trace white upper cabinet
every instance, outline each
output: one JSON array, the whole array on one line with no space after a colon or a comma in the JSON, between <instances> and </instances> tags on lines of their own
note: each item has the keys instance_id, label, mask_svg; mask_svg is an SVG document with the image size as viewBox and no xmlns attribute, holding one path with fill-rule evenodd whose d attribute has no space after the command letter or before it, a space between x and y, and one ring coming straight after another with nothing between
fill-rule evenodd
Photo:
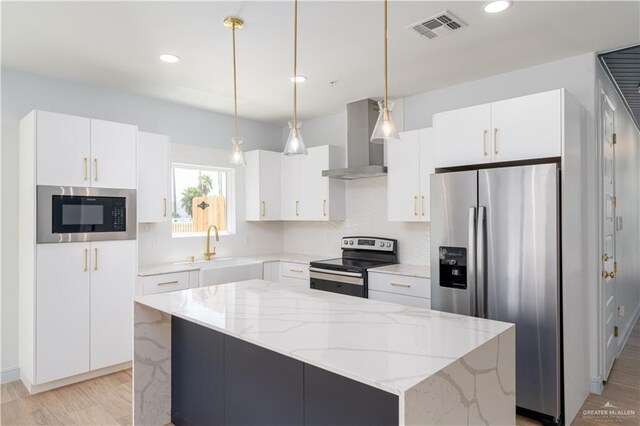
<instances>
[{"instance_id":1,"label":"white upper cabinet","mask_svg":"<svg viewBox=\"0 0 640 426\"><path fill-rule=\"evenodd\" d=\"M298 155L281 155L281 214L280 218L283 220L301 220L300 216L301 212L301 198L302 186L301 182L302 166L304 156Z\"/></svg>"},{"instance_id":2,"label":"white upper cabinet","mask_svg":"<svg viewBox=\"0 0 640 426\"><path fill-rule=\"evenodd\" d=\"M37 111L35 120L37 143L37 157L36 161L37 167L37 185L82 186L90 186L91 167L90 160L90 119L86 118L41 111Z\"/></svg>"},{"instance_id":3,"label":"white upper cabinet","mask_svg":"<svg viewBox=\"0 0 640 426\"><path fill-rule=\"evenodd\" d=\"M133 301L135 289L136 273L136 241L107 241L91 243L91 303L91 323L90 368L93 370L125 362L132 360L133 322Z\"/></svg>"},{"instance_id":4,"label":"white upper cabinet","mask_svg":"<svg viewBox=\"0 0 640 426\"><path fill-rule=\"evenodd\" d=\"M244 168L246 204L245 202L246 220L251 221L271 221L280 219L281 199L281 170L282 154L275 152L260 150L245 152L246 167Z\"/></svg>"},{"instance_id":5,"label":"white upper cabinet","mask_svg":"<svg viewBox=\"0 0 640 426\"><path fill-rule=\"evenodd\" d=\"M38 185L114 188L136 189L136 152L137 130L136 126L43 111L34 111L35 117L36 152L36 177Z\"/></svg>"},{"instance_id":6,"label":"white upper cabinet","mask_svg":"<svg viewBox=\"0 0 640 426\"><path fill-rule=\"evenodd\" d=\"M344 167L344 149L333 146L326 145L308 148L308 155L282 156L281 192L281 219L289 221L317 221L344 220L345 212L345 185L344 181L322 177L322 171L327 169Z\"/></svg>"},{"instance_id":7,"label":"white upper cabinet","mask_svg":"<svg viewBox=\"0 0 640 426\"><path fill-rule=\"evenodd\" d=\"M430 176L434 171L434 163L435 147L433 129L429 128L400 133L400 141L387 144L388 190L388 221L418 222L430 221L429 194L430 187L429 182Z\"/></svg>"},{"instance_id":8,"label":"white upper cabinet","mask_svg":"<svg viewBox=\"0 0 640 426\"><path fill-rule=\"evenodd\" d=\"M139 132L137 147L137 178L138 184L137 199L138 205L137 214L138 222L145 223L158 223L167 221L171 218L170 199L170 140L168 136Z\"/></svg>"},{"instance_id":9,"label":"white upper cabinet","mask_svg":"<svg viewBox=\"0 0 640 426\"><path fill-rule=\"evenodd\" d=\"M137 127L132 125L91 119L91 137L92 175L91 186L103 188L121 188L136 189L136 154Z\"/></svg>"},{"instance_id":10,"label":"white upper cabinet","mask_svg":"<svg viewBox=\"0 0 640 426\"><path fill-rule=\"evenodd\" d=\"M433 116L436 141L435 167L450 167L512 161L558 157L562 155L564 89L555 90L462 109L438 113Z\"/></svg>"},{"instance_id":11,"label":"white upper cabinet","mask_svg":"<svg viewBox=\"0 0 640 426\"><path fill-rule=\"evenodd\" d=\"M447 167L487 163L491 162L491 104L486 104L435 114L433 118L433 128L435 132L436 143L435 162L435 167Z\"/></svg>"},{"instance_id":12,"label":"white upper cabinet","mask_svg":"<svg viewBox=\"0 0 640 426\"><path fill-rule=\"evenodd\" d=\"M493 162L510 161L561 156L562 136L562 89L496 102L491 105L492 113Z\"/></svg>"}]
</instances>

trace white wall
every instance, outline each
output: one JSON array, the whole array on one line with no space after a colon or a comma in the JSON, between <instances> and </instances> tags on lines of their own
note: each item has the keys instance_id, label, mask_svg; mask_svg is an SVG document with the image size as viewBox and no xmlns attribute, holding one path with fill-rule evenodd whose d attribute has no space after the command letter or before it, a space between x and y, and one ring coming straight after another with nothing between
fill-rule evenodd
<instances>
[{"instance_id":1,"label":"white wall","mask_svg":"<svg viewBox=\"0 0 640 426\"><path fill-rule=\"evenodd\" d=\"M38 109L134 124L138 125L140 130L168 135L174 143L187 144L226 150L230 148L233 129L233 117L94 86L54 79L8 69L2 69L2 244L2 331L1 366L3 370L18 367L17 347L18 296L17 243L19 238L16 224L18 219L18 121L31 110ZM240 126L246 150L258 148L281 150L284 143L280 126L248 120L240 120ZM159 259L184 256L198 247L194 240L182 240L174 246L163 231L151 229L149 233L141 234L141 249L148 250L142 260L148 260L148 255L158 255ZM274 226L265 225L258 230L252 226L240 227L248 236L246 240L240 237L220 242L219 253L229 254L236 253L242 245L249 251L272 248L276 251L280 249L279 239L273 240ZM269 245L251 246L263 237L269 240ZM153 235L157 236L158 246L153 246ZM245 200L242 194L238 200Z\"/></svg>"},{"instance_id":2,"label":"white wall","mask_svg":"<svg viewBox=\"0 0 640 426\"><path fill-rule=\"evenodd\" d=\"M615 131L617 135L617 143L615 147L615 191L618 201L616 216L622 219L623 226L621 230L616 232L616 239L615 258L618 263L618 272L615 278L615 285L616 291L615 300L616 306L624 306L625 315L617 317L620 334L618 341L620 351L625 342L635 321L640 313L640 133L632 118L602 67L598 63L597 70L597 98L602 90L615 105ZM597 102L597 118L601 113L601 103ZM593 368L597 368L598 359L593 359ZM596 344L593 349L597 351L597 339L594 339ZM597 323L593 327L599 327Z\"/></svg>"}]
</instances>

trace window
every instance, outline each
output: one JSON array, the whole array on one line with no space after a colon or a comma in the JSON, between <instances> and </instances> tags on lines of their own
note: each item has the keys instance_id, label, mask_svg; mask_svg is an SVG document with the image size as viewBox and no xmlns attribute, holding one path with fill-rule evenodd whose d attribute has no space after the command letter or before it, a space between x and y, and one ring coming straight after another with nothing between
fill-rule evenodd
<instances>
[{"instance_id":1,"label":"window","mask_svg":"<svg viewBox=\"0 0 640 426\"><path fill-rule=\"evenodd\" d=\"M210 225L215 225L221 234L232 234L235 226L233 214L233 169L220 168L181 164L173 164L172 171L172 205L173 209L172 226L172 233L173 237L201 235L205 233Z\"/></svg>"}]
</instances>

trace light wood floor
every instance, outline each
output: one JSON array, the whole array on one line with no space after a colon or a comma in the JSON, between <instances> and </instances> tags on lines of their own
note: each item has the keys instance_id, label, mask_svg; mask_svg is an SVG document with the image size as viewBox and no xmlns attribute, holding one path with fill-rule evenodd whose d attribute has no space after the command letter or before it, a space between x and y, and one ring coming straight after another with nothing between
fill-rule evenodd
<instances>
[{"instance_id":1,"label":"light wood floor","mask_svg":"<svg viewBox=\"0 0 640 426\"><path fill-rule=\"evenodd\" d=\"M19 381L2 385L0 392L1 396L0 424L5 425L132 425L132 398L131 371L129 370L31 396ZM601 395L591 394L585 402L573 425L587 426L640 425L640 321L635 326L623 351L614 364L612 371ZM623 410L635 410L636 415L632 417L605 421L581 415L583 409L599 409L608 402ZM517 417L517 426L532 426L540 423L521 417Z\"/></svg>"}]
</instances>

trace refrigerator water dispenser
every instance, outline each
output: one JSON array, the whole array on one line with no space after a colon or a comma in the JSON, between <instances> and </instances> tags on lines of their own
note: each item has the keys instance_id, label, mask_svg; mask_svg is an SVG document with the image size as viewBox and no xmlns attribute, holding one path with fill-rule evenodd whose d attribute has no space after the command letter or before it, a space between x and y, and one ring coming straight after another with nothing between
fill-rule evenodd
<instances>
[{"instance_id":1,"label":"refrigerator water dispenser","mask_svg":"<svg viewBox=\"0 0 640 426\"><path fill-rule=\"evenodd\" d=\"M445 287L459 289L467 289L467 249L459 247L441 247L439 249L439 258L440 286Z\"/></svg>"}]
</instances>

